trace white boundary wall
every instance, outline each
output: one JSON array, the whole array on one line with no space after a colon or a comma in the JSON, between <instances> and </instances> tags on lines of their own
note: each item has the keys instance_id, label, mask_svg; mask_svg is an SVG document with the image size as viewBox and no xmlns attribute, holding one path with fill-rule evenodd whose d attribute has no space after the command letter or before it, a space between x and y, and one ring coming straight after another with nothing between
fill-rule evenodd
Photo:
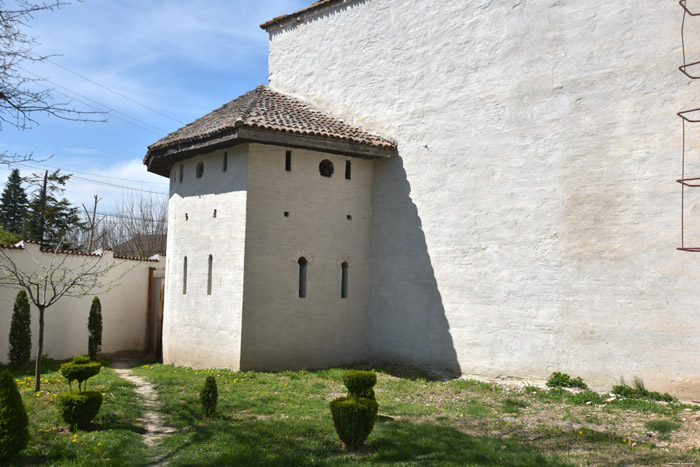
<instances>
[{"instance_id":1,"label":"white boundary wall","mask_svg":"<svg viewBox=\"0 0 700 467\"><path fill-rule=\"evenodd\" d=\"M640 0L601 1L546 0L514 2L488 0L425 2L410 0L356 0L308 17L297 16L291 25L271 31L269 67L271 88L310 102L320 110L398 141L399 159L375 165L370 355L376 360L393 360L490 377L511 376L545 380L554 370L579 375L597 387L610 387L616 378L640 376L650 389L672 392L682 397L700 397L700 256L676 251L680 238L680 193L681 121L674 113L696 105L700 85L690 82L676 68L681 64L680 31L682 12L676 1ZM689 220L700 220L699 205L694 199L686 206ZM686 231L689 244L700 244L700 224ZM700 36L689 35L691 59L696 60ZM698 153L689 159L692 174L700 172Z\"/></svg>"},{"instance_id":2,"label":"white boundary wall","mask_svg":"<svg viewBox=\"0 0 700 467\"><path fill-rule=\"evenodd\" d=\"M107 292L95 292L100 299L102 307L103 330L102 352L109 353L121 351L142 351L146 349L149 268L163 268L163 261L114 259L112 251L105 251L102 260L105 265L117 264L101 279L102 283L115 283ZM64 297L45 311L44 353L54 359L67 359L78 354L87 354L88 337L87 326L88 315L94 295L81 298ZM9 333L14 302L19 289L0 287L0 362L8 362ZM38 244L26 244L24 249L5 248L5 252L25 271L32 271L36 268L34 260L47 263L52 260L53 254L40 252ZM32 360L38 348L38 310L31 304L32 326ZM85 263L97 261L99 257L73 254L68 254L66 265L78 268Z\"/></svg>"}]
</instances>

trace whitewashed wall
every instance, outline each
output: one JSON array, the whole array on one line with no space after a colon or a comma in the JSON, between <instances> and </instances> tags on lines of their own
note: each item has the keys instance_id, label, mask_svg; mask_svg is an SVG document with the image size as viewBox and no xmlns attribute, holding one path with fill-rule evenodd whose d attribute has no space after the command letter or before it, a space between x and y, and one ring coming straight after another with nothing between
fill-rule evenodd
<instances>
[{"instance_id":1,"label":"whitewashed wall","mask_svg":"<svg viewBox=\"0 0 700 467\"><path fill-rule=\"evenodd\" d=\"M172 170L170 186L168 248L163 326L163 359L165 363L198 367L222 367L238 369L240 361L241 317L243 294L243 273L245 240L248 157L245 145L194 157L175 165ZM188 258L187 277L187 293L183 293L183 258ZM208 295L208 255L212 255L212 289ZM202 178L196 178L196 166L201 162L204 167ZM226 171L223 170L224 151L228 153ZM180 166L184 176L180 182Z\"/></svg>"},{"instance_id":2,"label":"whitewashed wall","mask_svg":"<svg viewBox=\"0 0 700 467\"><path fill-rule=\"evenodd\" d=\"M488 0L427 2L406 0L358 0L270 33L270 87L310 102L326 112L398 141L400 159L375 165L374 196L371 351L374 358L396 360L477 375L546 378L553 370L577 374L596 386L607 387L617 378L639 375L649 388L672 392L683 397L700 397L700 256L675 251L680 239L680 187L673 181L680 176L681 124L675 112L696 105L700 84L692 83L679 73L681 9L676 2L652 0L591 1L553 0L514 2ZM700 244L700 223L686 231L689 244ZM700 219L699 207L693 201L687 211ZM697 151L690 159L699 168Z\"/></svg>"},{"instance_id":3,"label":"whitewashed wall","mask_svg":"<svg viewBox=\"0 0 700 467\"><path fill-rule=\"evenodd\" d=\"M149 267L159 268L163 266L161 261L139 261L115 259L111 251L106 251L102 260L106 266L116 264L100 279L103 284L112 284L110 288L94 291L101 300L103 325L102 352L111 353L122 351L143 351L146 347ZM67 359L78 354L87 354L88 348L87 320L94 295L81 298L64 297L45 311L44 353L55 359ZM18 290L0 287L0 362L8 362L9 334L14 303ZM27 273L36 270L36 260L48 265L54 255L40 252L37 244L26 244L24 249L5 249L6 254ZM38 309L31 305L32 325L32 359L37 355L39 333ZM65 266L79 268L87 262L95 262L99 258L90 256L68 255Z\"/></svg>"},{"instance_id":4,"label":"whitewashed wall","mask_svg":"<svg viewBox=\"0 0 700 467\"><path fill-rule=\"evenodd\" d=\"M252 143L249 150L243 329L241 364L243 368L265 369L314 368L366 359L368 352L368 327L370 288L370 242L372 214L373 161L318 152ZM307 297L299 298L299 257L307 259ZM341 264L348 262L348 297L341 298ZM335 170L331 177L320 176L319 165L323 160L330 160ZM291 149L291 171L285 171L285 153ZM345 179L345 161L351 162L351 179Z\"/></svg>"}]
</instances>

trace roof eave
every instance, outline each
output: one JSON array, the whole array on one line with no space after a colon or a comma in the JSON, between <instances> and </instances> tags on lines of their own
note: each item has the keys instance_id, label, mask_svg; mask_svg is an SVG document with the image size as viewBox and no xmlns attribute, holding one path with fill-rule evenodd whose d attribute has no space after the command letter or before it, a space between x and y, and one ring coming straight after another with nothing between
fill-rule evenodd
<instances>
[{"instance_id":1,"label":"roof eave","mask_svg":"<svg viewBox=\"0 0 700 467\"><path fill-rule=\"evenodd\" d=\"M239 128L230 132L161 148L148 151L144 159L148 171L169 178L171 168L175 163L196 155L244 143L257 143L305 149L367 159L392 159L399 153L394 145L378 146L335 139L331 139L312 136L277 132L251 128Z\"/></svg>"},{"instance_id":2,"label":"roof eave","mask_svg":"<svg viewBox=\"0 0 700 467\"><path fill-rule=\"evenodd\" d=\"M297 11L293 13L276 17L264 23L260 24L260 28L270 33L275 32L273 31L287 26L291 23L300 23L306 20L317 16L340 5L357 1L358 0L328 0L325 2L318 5L313 4L306 8Z\"/></svg>"}]
</instances>

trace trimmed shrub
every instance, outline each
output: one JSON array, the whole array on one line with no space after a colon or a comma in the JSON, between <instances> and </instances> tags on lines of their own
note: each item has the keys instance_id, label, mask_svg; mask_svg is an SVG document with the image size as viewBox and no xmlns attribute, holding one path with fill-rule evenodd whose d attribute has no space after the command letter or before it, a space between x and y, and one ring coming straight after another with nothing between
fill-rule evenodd
<instances>
[{"instance_id":1,"label":"trimmed shrub","mask_svg":"<svg viewBox=\"0 0 700 467\"><path fill-rule=\"evenodd\" d=\"M364 398L342 397L329 402L335 428L338 435L349 450L357 450L365 441L373 429L376 420L378 409L378 405L376 401Z\"/></svg>"},{"instance_id":2,"label":"trimmed shrub","mask_svg":"<svg viewBox=\"0 0 700 467\"><path fill-rule=\"evenodd\" d=\"M11 321L9 337L9 348L8 357L12 365L20 366L26 363L30 360L32 343L31 340L31 328L30 305L26 292L23 290L17 294L13 310Z\"/></svg>"},{"instance_id":3,"label":"trimmed shrub","mask_svg":"<svg viewBox=\"0 0 700 467\"><path fill-rule=\"evenodd\" d=\"M92 302L88 319L88 331L89 335L88 344L88 353L91 360L96 360L97 352L101 350L102 336L102 327L101 304L99 298L95 297Z\"/></svg>"},{"instance_id":4,"label":"trimmed shrub","mask_svg":"<svg viewBox=\"0 0 700 467\"><path fill-rule=\"evenodd\" d=\"M82 387L83 383L89 378L98 374L101 369L101 363L97 362L93 362L86 356L79 355L74 357L72 361L62 364L60 368L60 372L68 381L72 391L72 381L78 381L80 391L84 390L87 387Z\"/></svg>"},{"instance_id":5,"label":"trimmed shrub","mask_svg":"<svg viewBox=\"0 0 700 467\"><path fill-rule=\"evenodd\" d=\"M200 393L200 399L204 415L208 417L212 416L216 410L218 395L216 380L213 376L207 376L204 386Z\"/></svg>"},{"instance_id":6,"label":"trimmed shrub","mask_svg":"<svg viewBox=\"0 0 700 467\"><path fill-rule=\"evenodd\" d=\"M67 392L58 394L58 405L59 411L64 421L73 428L83 429L87 427L99 411L103 400L102 394L96 391L86 391L77 393Z\"/></svg>"},{"instance_id":7,"label":"trimmed shrub","mask_svg":"<svg viewBox=\"0 0 700 467\"><path fill-rule=\"evenodd\" d=\"M26 446L29 439L28 426L28 420L21 396L17 388L14 377L6 370L0 374L0 460L4 460L9 458L19 452Z\"/></svg>"},{"instance_id":8,"label":"trimmed shrub","mask_svg":"<svg viewBox=\"0 0 700 467\"><path fill-rule=\"evenodd\" d=\"M611 392L616 395L627 398L634 399L643 399L655 401L670 402L676 402L679 400L667 393L661 393L654 391L648 391L640 378L634 377L634 387L629 386L625 383L624 378L620 379L620 385L613 385Z\"/></svg>"},{"instance_id":9,"label":"trimmed shrub","mask_svg":"<svg viewBox=\"0 0 700 467\"><path fill-rule=\"evenodd\" d=\"M587 384L579 377L571 378L567 373L554 372L550 377L546 383L547 386L551 388L570 388L574 387L586 390L588 388Z\"/></svg>"},{"instance_id":10,"label":"trimmed shrub","mask_svg":"<svg viewBox=\"0 0 700 467\"><path fill-rule=\"evenodd\" d=\"M375 386L377 380L375 372L369 371L346 371L343 377L343 381L347 388L350 394L350 397L357 398L365 398L373 400L376 398L372 388Z\"/></svg>"}]
</instances>

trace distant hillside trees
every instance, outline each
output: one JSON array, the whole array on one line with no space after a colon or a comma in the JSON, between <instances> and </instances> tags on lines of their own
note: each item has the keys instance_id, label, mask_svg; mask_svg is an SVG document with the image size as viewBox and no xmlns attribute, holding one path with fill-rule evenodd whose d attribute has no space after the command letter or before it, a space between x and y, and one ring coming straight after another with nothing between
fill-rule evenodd
<instances>
[{"instance_id":1,"label":"distant hillside trees","mask_svg":"<svg viewBox=\"0 0 700 467\"><path fill-rule=\"evenodd\" d=\"M28 204L28 197L22 185L22 179L20 175L19 169L13 169L9 176L4 189L0 198L0 227L9 232L16 234L20 234L24 226L24 220L27 214Z\"/></svg>"},{"instance_id":2,"label":"distant hillside trees","mask_svg":"<svg viewBox=\"0 0 700 467\"><path fill-rule=\"evenodd\" d=\"M29 204L24 233L27 240L39 241L44 249L69 249L73 246L66 240L72 231L83 227L80 218L78 208L71 205L67 199L62 197L65 185L72 175L61 175L60 169L50 173L46 170L43 177L34 175L30 180L36 187Z\"/></svg>"}]
</instances>

